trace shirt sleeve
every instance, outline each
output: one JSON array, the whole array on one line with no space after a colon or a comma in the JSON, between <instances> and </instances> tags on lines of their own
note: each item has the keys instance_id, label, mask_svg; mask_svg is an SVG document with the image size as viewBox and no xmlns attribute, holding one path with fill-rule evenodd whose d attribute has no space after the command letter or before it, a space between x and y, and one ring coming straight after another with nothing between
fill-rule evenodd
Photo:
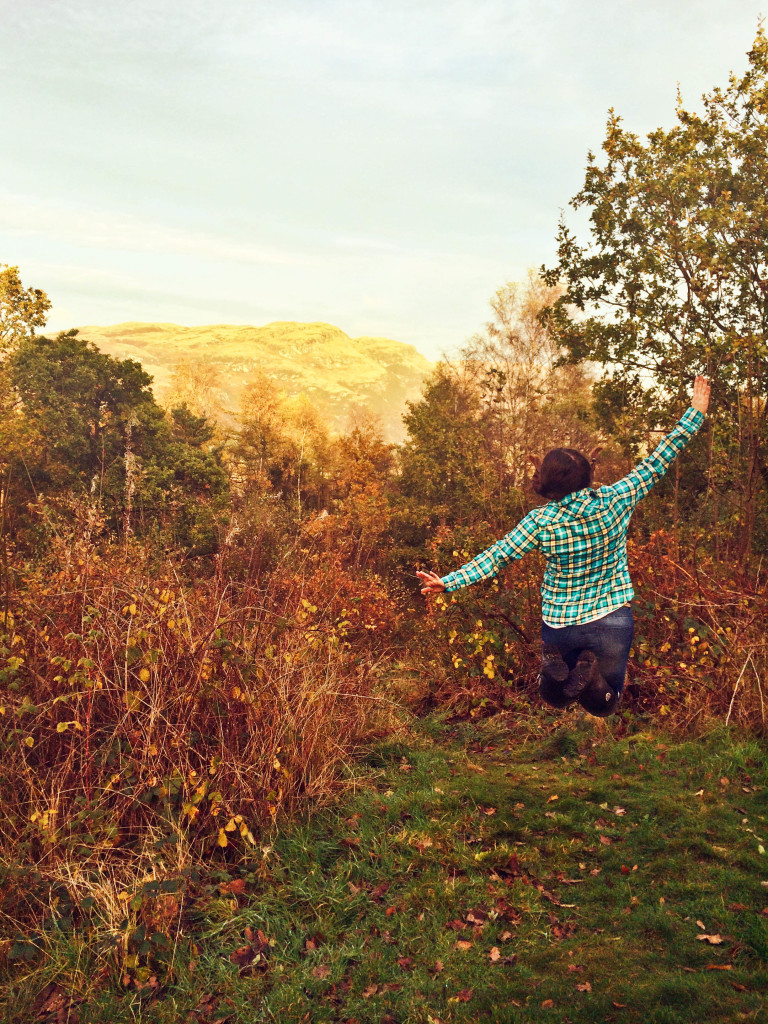
<instances>
[{"instance_id":1,"label":"shirt sleeve","mask_svg":"<svg viewBox=\"0 0 768 1024\"><path fill-rule=\"evenodd\" d=\"M661 442L651 454L640 463L633 471L610 488L617 496L623 499L633 508L666 473L671 464L700 428L705 418L703 413L690 407L686 411L673 429Z\"/></svg>"},{"instance_id":2,"label":"shirt sleeve","mask_svg":"<svg viewBox=\"0 0 768 1024\"><path fill-rule=\"evenodd\" d=\"M441 578L447 592L453 591L493 577L510 562L521 557L527 552L537 547L539 543L539 527L535 510L532 510L511 532L461 567Z\"/></svg>"}]
</instances>

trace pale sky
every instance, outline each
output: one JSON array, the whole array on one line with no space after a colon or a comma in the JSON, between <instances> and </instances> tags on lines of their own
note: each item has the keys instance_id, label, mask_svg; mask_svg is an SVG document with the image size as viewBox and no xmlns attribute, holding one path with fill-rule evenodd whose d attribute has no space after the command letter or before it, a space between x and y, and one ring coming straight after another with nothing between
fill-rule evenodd
<instances>
[{"instance_id":1,"label":"pale sky","mask_svg":"<svg viewBox=\"0 0 768 1024\"><path fill-rule=\"evenodd\" d=\"M326 320L353 335L382 335L413 344L431 359L454 350L485 323L490 297L504 282L523 278L527 267L554 262L558 215L583 182L586 152L600 149L608 108L613 106L633 132L673 125L677 83L689 105L745 67L762 8L755 0L221 0L0 0L0 65L5 130L0 157L0 261L20 266L23 283L46 289L53 303L50 329L141 319L188 324Z\"/></svg>"}]
</instances>

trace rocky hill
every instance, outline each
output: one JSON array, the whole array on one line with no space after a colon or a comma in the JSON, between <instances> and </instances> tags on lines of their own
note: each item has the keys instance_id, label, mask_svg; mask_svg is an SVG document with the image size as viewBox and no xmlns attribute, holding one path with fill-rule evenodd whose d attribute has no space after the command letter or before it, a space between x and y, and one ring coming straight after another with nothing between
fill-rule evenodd
<instances>
[{"instance_id":1,"label":"rocky hill","mask_svg":"<svg viewBox=\"0 0 768 1024\"><path fill-rule=\"evenodd\" d=\"M399 440L404 435L401 417L407 400L416 398L432 364L412 346L389 339L370 337L351 338L337 327L322 323L275 322L261 327L226 325L186 327L168 323L143 323L130 322L109 326L81 326L79 337L90 340L111 357L136 359L153 376L155 392L161 401L168 398L179 386L180 378L191 373L215 381L219 408L227 419L237 414L242 393L251 380L265 377L275 382L275 388L289 396L306 394L323 409L336 429L345 428L351 407L366 406L380 417L388 439Z\"/></svg>"}]
</instances>

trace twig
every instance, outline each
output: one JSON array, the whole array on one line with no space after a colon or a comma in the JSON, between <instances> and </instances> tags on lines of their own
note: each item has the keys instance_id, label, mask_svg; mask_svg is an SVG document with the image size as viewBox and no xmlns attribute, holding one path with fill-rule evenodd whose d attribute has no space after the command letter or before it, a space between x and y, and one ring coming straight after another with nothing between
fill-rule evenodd
<instances>
[{"instance_id":1,"label":"twig","mask_svg":"<svg viewBox=\"0 0 768 1024\"><path fill-rule=\"evenodd\" d=\"M752 652L750 651L740 673L735 685L729 706L725 721L726 726L729 721L737 690L743 675L749 663L752 659Z\"/></svg>"}]
</instances>

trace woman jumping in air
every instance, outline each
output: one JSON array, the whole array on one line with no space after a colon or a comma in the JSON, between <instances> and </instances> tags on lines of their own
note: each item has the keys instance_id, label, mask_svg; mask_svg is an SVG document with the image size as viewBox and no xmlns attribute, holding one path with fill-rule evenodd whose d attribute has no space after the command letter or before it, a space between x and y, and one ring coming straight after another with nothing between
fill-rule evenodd
<instances>
[{"instance_id":1,"label":"woman jumping in air","mask_svg":"<svg viewBox=\"0 0 768 1024\"><path fill-rule=\"evenodd\" d=\"M541 461L535 460L534 491L549 501L526 515L515 529L462 567L441 578L434 572L418 572L425 595L454 590L494 577L507 563L536 548L547 557L542 589L542 664L539 693L547 703L561 709L576 700L590 713L603 718L615 711L621 697L635 625L630 602L634 595L627 564L626 537L630 517L637 503L645 497L702 425L709 403L710 387L705 378L697 376L691 405L668 436L628 475L616 483L596 489L591 488L592 464L573 449L554 448Z\"/></svg>"}]
</instances>

